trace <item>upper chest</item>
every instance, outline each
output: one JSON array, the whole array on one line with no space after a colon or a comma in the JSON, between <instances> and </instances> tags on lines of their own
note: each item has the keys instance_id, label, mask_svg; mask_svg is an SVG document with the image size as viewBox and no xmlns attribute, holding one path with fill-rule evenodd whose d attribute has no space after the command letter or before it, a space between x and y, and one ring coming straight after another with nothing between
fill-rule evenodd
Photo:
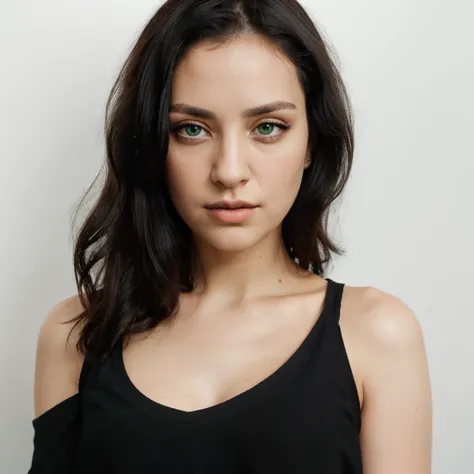
<instances>
[{"instance_id":1,"label":"upper chest","mask_svg":"<svg viewBox=\"0 0 474 474\"><path fill-rule=\"evenodd\" d=\"M222 309L218 315L194 311L185 306L175 319L162 325L146 338L138 337L124 350L124 363L128 376L137 389L149 398L161 404L185 411L191 411L216 405L237 396L261 383L285 364L300 347L317 322L323 307L324 295L311 295L311 297L290 299L278 299L231 310Z\"/></svg>"}]
</instances>

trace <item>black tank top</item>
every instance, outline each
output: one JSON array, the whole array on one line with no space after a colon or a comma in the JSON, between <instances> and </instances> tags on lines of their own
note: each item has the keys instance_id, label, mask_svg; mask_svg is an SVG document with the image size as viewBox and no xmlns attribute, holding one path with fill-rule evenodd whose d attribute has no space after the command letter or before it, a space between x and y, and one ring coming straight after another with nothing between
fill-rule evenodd
<instances>
[{"instance_id":1,"label":"black tank top","mask_svg":"<svg viewBox=\"0 0 474 474\"><path fill-rule=\"evenodd\" d=\"M329 279L323 311L310 332L296 351L278 370L254 387L231 399L215 406L191 412L187 412L165 406L149 399L132 384L125 371L121 347L116 349L108 360L96 366L85 363L81 375L79 393L63 402L33 421L35 432L33 463L29 474L162 474L231 474L235 473L288 474L362 474L362 463L359 438L361 424L358 394L345 349L339 325L339 319L343 285Z\"/></svg>"}]
</instances>

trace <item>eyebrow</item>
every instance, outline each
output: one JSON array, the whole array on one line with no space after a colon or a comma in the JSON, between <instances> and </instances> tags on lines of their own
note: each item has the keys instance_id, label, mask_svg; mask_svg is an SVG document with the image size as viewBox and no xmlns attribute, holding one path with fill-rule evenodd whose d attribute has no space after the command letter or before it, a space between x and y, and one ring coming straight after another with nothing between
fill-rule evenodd
<instances>
[{"instance_id":1,"label":"eyebrow","mask_svg":"<svg viewBox=\"0 0 474 474\"><path fill-rule=\"evenodd\" d=\"M277 101L270 103L245 110L242 115L246 118L267 114L276 111L286 109L297 109L296 105L290 102L284 101ZM170 112L176 112L194 116L199 118L215 120L217 118L215 114L208 110L182 103L171 105Z\"/></svg>"}]
</instances>

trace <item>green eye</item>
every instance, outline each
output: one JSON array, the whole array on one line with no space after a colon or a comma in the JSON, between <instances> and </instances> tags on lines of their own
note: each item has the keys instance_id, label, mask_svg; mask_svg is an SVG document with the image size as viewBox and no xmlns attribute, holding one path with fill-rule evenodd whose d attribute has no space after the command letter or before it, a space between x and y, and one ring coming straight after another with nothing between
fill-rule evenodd
<instances>
[{"instance_id":1,"label":"green eye","mask_svg":"<svg viewBox=\"0 0 474 474\"><path fill-rule=\"evenodd\" d=\"M269 135L273 132L276 126L275 124L269 123L263 123L257 127L257 131L258 130L260 134L265 135L263 136Z\"/></svg>"},{"instance_id":2,"label":"green eye","mask_svg":"<svg viewBox=\"0 0 474 474\"><path fill-rule=\"evenodd\" d=\"M200 132L201 132L202 128L196 125L187 125L183 127L183 128L190 137L194 137L199 136Z\"/></svg>"}]
</instances>

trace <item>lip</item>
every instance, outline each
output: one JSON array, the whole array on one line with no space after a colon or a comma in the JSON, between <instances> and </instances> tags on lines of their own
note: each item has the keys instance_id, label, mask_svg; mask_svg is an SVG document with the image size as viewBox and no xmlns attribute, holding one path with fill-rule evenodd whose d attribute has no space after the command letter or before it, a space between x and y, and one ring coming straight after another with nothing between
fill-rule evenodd
<instances>
[{"instance_id":1,"label":"lip","mask_svg":"<svg viewBox=\"0 0 474 474\"><path fill-rule=\"evenodd\" d=\"M255 207L251 208L247 207L247 208L241 207L243 208L212 208L208 210L212 215L214 217L221 222L227 224L239 224L243 223L253 215L257 208Z\"/></svg>"},{"instance_id":2,"label":"lip","mask_svg":"<svg viewBox=\"0 0 474 474\"><path fill-rule=\"evenodd\" d=\"M239 224L243 223L252 216L258 207L257 205L244 201L220 201L206 207L214 218L223 223L228 224Z\"/></svg>"},{"instance_id":3,"label":"lip","mask_svg":"<svg viewBox=\"0 0 474 474\"><path fill-rule=\"evenodd\" d=\"M225 201L218 201L205 207L208 209L227 209L229 210L246 208L244 209L250 209L258 207L258 206L252 203L245 201L241 200L233 201L229 201L223 200Z\"/></svg>"}]
</instances>

